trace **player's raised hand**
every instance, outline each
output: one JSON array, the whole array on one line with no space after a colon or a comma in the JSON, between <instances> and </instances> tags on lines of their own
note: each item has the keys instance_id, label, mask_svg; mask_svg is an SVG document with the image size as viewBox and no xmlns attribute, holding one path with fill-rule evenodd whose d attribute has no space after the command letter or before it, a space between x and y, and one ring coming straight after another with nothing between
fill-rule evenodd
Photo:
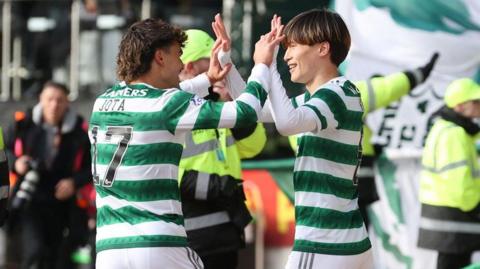
<instances>
[{"instance_id":1,"label":"player's raised hand","mask_svg":"<svg viewBox=\"0 0 480 269\"><path fill-rule=\"evenodd\" d=\"M274 15L271 21L271 31L275 31L277 36L279 36L281 35L283 30L283 26L281 22L281 17L275 14Z\"/></svg>"},{"instance_id":2,"label":"player's raised hand","mask_svg":"<svg viewBox=\"0 0 480 269\"><path fill-rule=\"evenodd\" d=\"M226 30L225 26L221 17L220 14L216 14L214 22L212 22L212 28L215 34L217 39L221 39L222 41L222 49L225 53L231 49L231 40Z\"/></svg>"},{"instance_id":3,"label":"player's raised hand","mask_svg":"<svg viewBox=\"0 0 480 269\"><path fill-rule=\"evenodd\" d=\"M262 63L266 64L266 65L270 66L273 60L275 49L281 42L285 37L283 34L283 30L284 26L280 23L277 27L277 19L275 19L275 26L272 21L272 26L274 26L270 32L266 34L261 36L260 40L256 43L255 48L254 56L253 57L255 64Z\"/></svg>"},{"instance_id":4,"label":"player's raised hand","mask_svg":"<svg viewBox=\"0 0 480 269\"><path fill-rule=\"evenodd\" d=\"M281 22L281 17L275 14L274 15L271 21L271 31L277 32L276 33L277 37L278 36L282 35L283 30L283 26ZM278 44L275 48L273 58L272 66L276 66L276 61L279 49L279 48Z\"/></svg>"},{"instance_id":5,"label":"player's raised hand","mask_svg":"<svg viewBox=\"0 0 480 269\"><path fill-rule=\"evenodd\" d=\"M209 68L207 72L207 76L209 80L212 85L216 82L224 79L230 70L232 65L230 64L224 65L226 66L222 68L218 59L218 53L220 49L224 46L224 41L220 39L217 39L214 44L211 54L210 59Z\"/></svg>"}]
</instances>

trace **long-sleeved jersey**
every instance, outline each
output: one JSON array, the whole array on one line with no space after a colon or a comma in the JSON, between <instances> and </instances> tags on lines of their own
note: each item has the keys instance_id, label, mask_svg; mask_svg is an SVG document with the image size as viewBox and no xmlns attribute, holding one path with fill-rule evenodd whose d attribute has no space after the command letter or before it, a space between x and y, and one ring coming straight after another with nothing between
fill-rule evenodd
<instances>
[{"instance_id":1,"label":"long-sleeved jersey","mask_svg":"<svg viewBox=\"0 0 480 269\"><path fill-rule=\"evenodd\" d=\"M230 128L255 123L267 97L271 74L265 65L256 65L253 70L244 94L234 101L225 103L206 101L194 95L178 89L157 89L145 84L127 85L121 82L108 90L96 100L90 122L89 133L92 146L92 170L97 193L97 252L107 249L170 246L187 246L177 179L178 175L178 166L182 153L185 132L197 129Z\"/></svg>"},{"instance_id":2,"label":"long-sleeved jersey","mask_svg":"<svg viewBox=\"0 0 480 269\"><path fill-rule=\"evenodd\" d=\"M366 252L371 246L358 205L358 193L356 185L356 174L361 157L361 145L363 108L358 89L349 81L342 77L334 78L318 88L313 95L306 93L291 99L288 98L274 63L270 68L272 76L272 90L262 112L261 120L267 121L273 118L280 133L284 135L299 134L299 146L294 169L295 213L296 225L294 251L339 255L352 255ZM227 84L238 84L241 78L233 67L233 73L227 77ZM231 91L233 97L238 96L239 91ZM226 60L220 59L223 64Z\"/></svg>"}]
</instances>

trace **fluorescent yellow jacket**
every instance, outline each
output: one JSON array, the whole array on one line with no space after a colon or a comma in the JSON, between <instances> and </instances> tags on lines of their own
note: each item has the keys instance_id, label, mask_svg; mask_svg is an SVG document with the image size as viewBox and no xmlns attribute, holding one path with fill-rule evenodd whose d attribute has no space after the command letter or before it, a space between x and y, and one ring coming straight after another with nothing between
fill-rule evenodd
<instances>
[{"instance_id":1,"label":"fluorescent yellow jacket","mask_svg":"<svg viewBox=\"0 0 480 269\"><path fill-rule=\"evenodd\" d=\"M479 204L480 200L480 171L475 144L475 137L470 135L461 127L451 122L441 119L439 119L433 126L427 138L423 153L422 162L423 169L421 174L419 194L420 194L420 201L424 204L435 206L443 206L456 208L466 212L471 210Z\"/></svg>"},{"instance_id":2,"label":"fluorescent yellow jacket","mask_svg":"<svg viewBox=\"0 0 480 269\"><path fill-rule=\"evenodd\" d=\"M410 83L405 73L396 73L383 77L377 77L369 79L369 80L354 82L355 86L359 89L361 97L362 104L364 108L364 117L369 113L379 108L387 107L391 103L398 100L410 91ZM372 144L370 143L372 132L364 123L363 131L362 148L363 155L372 156L374 155L374 150ZM289 141L292 148L296 150L297 146L296 136L290 136Z\"/></svg>"},{"instance_id":3,"label":"fluorescent yellow jacket","mask_svg":"<svg viewBox=\"0 0 480 269\"><path fill-rule=\"evenodd\" d=\"M261 152L266 142L266 136L263 124L257 124L254 132L247 137L240 140L235 140L230 129L223 129L195 130L191 132L191 135L187 134L185 146L181 161L179 165L179 179L181 179L185 170L193 170L209 174L217 174L221 176L229 175L237 179L241 179L241 159L253 157Z\"/></svg>"}]
</instances>

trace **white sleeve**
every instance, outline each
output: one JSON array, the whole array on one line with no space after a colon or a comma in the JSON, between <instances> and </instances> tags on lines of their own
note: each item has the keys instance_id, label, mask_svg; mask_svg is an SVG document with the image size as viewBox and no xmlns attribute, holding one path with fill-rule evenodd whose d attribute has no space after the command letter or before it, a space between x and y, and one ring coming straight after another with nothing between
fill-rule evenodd
<instances>
[{"instance_id":1,"label":"white sleeve","mask_svg":"<svg viewBox=\"0 0 480 269\"><path fill-rule=\"evenodd\" d=\"M233 63L230 56L231 52L229 51L225 52L222 50L219 51L218 58L222 68L228 63L232 64L232 67L229 73L227 74L226 79L226 85L229 90L230 94L234 100L235 99L238 98L245 88L246 87L246 83L245 82L238 71L236 67Z\"/></svg>"},{"instance_id":2,"label":"white sleeve","mask_svg":"<svg viewBox=\"0 0 480 269\"><path fill-rule=\"evenodd\" d=\"M321 129L320 123L316 114L311 108L304 106L300 106L296 108L292 105L291 101L286 94L286 91L282 84L280 76L274 64L270 69L271 75L271 90L269 94L269 98L271 103L271 108L276 127L280 134L287 136L307 132L309 132Z\"/></svg>"},{"instance_id":3,"label":"white sleeve","mask_svg":"<svg viewBox=\"0 0 480 269\"><path fill-rule=\"evenodd\" d=\"M272 113L271 106L270 97L268 97L264 105L260 115L259 118L259 122L268 123L273 123L274 121Z\"/></svg>"},{"instance_id":4,"label":"white sleeve","mask_svg":"<svg viewBox=\"0 0 480 269\"><path fill-rule=\"evenodd\" d=\"M232 98L236 99L240 96L245 88L246 84L245 82L236 68L231 59L231 51L224 52L223 50L220 50L218 57L220 63L223 68L228 63L232 64L232 68L226 77L226 85ZM270 102L268 99L264 105L259 117L259 122L273 122L273 118L271 114L270 107Z\"/></svg>"},{"instance_id":5,"label":"white sleeve","mask_svg":"<svg viewBox=\"0 0 480 269\"><path fill-rule=\"evenodd\" d=\"M202 73L202 74L195 76L197 77L180 82L180 86L179 84L180 89L186 92L191 93L197 95L201 97L205 97L209 94L208 89L211 85L206 73Z\"/></svg>"},{"instance_id":6,"label":"white sleeve","mask_svg":"<svg viewBox=\"0 0 480 269\"><path fill-rule=\"evenodd\" d=\"M179 102L176 111L183 110L185 111L179 115L171 122L175 122L175 130L180 131L196 129L210 129L239 127L256 122L260 115L262 107L266 100L270 87L270 70L264 63L255 65L249 78L249 83L246 87L246 91L233 101L227 102L217 102L209 101L199 98L192 99L190 94L186 95L182 98Z\"/></svg>"}]
</instances>

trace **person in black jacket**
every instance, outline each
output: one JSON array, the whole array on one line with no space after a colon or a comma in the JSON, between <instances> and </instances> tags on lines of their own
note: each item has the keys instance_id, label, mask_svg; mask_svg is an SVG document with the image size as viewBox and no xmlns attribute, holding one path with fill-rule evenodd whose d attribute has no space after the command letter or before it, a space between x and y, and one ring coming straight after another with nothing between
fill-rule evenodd
<instances>
[{"instance_id":1,"label":"person in black jacket","mask_svg":"<svg viewBox=\"0 0 480 269\"><path fill-rule=\"evenodd\" d=\"M55 268L66 267L60 265L62 254L60 245L65 243L64 233L67 229L71 233L79 230L79 226L86 227L86 218L78 219L78 215L73 216L72 212L78 212L75 202L75 194L77 189L91 181L91 167L90 146L85 121L69 107L68 90L64 85L53 82L46 82L40 94L40 101L36 106L24 113L16 112L15 121L10 127L6 134L6 147L11 169L18 177L11 203L12 215L16 216L14 226L21 229L21 243L22 268ZM72 226L72 219L77 219Z\"/></svg>"},{"instance_id":2,"label":"person in black jacket","mask_svg":"<svg viewBox=\"0 0 480 269\"><path fill-rule=\"evenodd\" d=\"M9 173L7 160L6 155L4 148L3 133L1 126L0 129L0 226L4 226L3 225L7 217L7 206L9 195Z\"/></svg>"}]
</instances>

